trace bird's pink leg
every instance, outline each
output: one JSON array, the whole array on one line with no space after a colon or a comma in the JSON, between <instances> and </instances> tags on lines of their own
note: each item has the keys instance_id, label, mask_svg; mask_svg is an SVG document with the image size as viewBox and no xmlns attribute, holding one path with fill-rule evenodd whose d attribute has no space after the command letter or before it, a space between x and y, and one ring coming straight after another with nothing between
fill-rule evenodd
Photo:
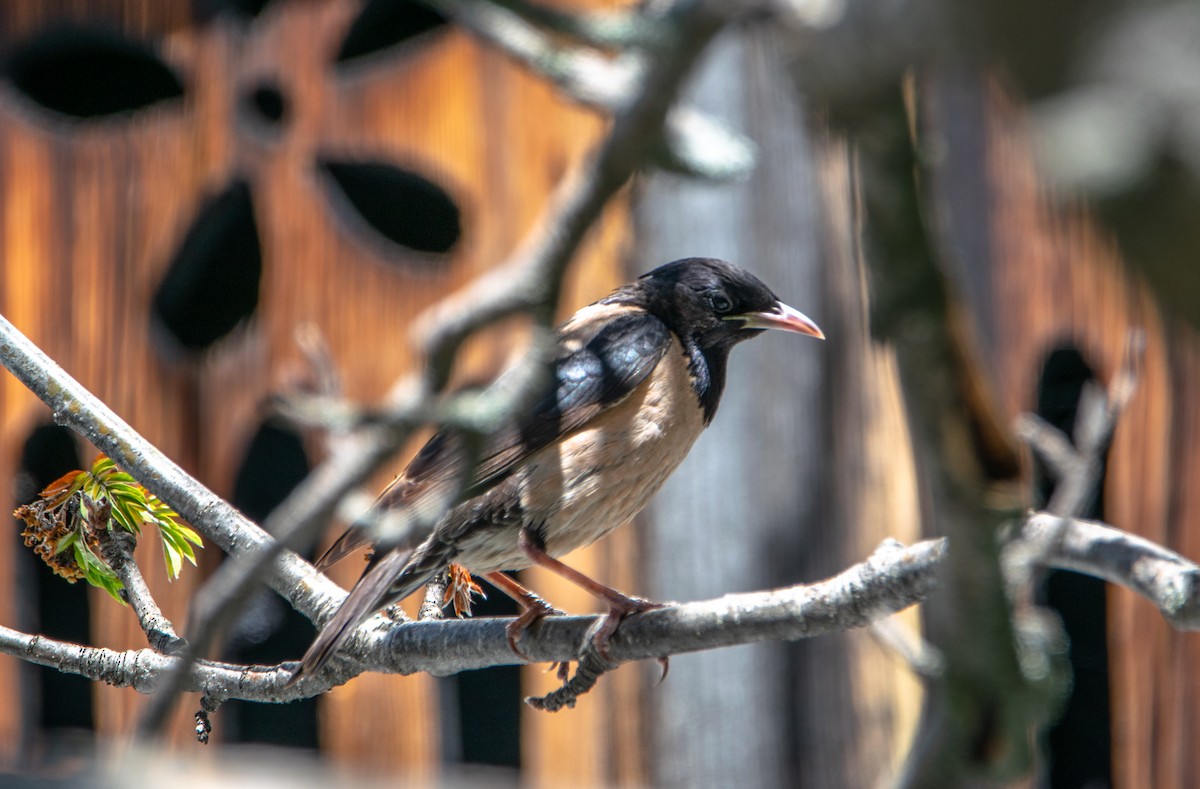
<instances>
[{"instance_id":1,"label":"bird's pink leg","mask_svg":"<svg viewBox=\"0 0 1200 789\"><path fill-rule=\"evenodd\" d=\"M497 571L483 575L490 583L517 603L523 611L506 628L507 643L514 653L525 660L531 660L518 646L517 641L527 628L544 617L554 615L560 615L564 613L554 608L542 598L504 573Z\"/></svg>"},{"instance_id":2,"label":"bird's pink leg","mask_svg":"<svg viewBox=\"0 0 1200 789\"><path fill-rule=\"evenodd\" d=\"M519 537L519 547L531 561L559 575L607 603L610 609L593 635L592 644L602 658L610 662L607 644L623 619L629 615L666 607L662 604L640 598L628 596L591 578L548 555L537 543L530 533L523 529ZM668 666L666 658L659 658L663 668L662 678L666 676Z\"/></svg>"}]
</instances>

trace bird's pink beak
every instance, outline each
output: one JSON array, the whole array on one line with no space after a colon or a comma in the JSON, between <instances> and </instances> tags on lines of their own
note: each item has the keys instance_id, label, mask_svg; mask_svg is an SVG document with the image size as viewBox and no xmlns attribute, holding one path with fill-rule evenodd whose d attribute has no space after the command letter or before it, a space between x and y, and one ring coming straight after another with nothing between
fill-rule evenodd
<instances>
[{"instance_id":1,"label":"bird's pink beak","mask_svg":"<svg viewBox=\"0 0 1200 789\"><path fill-rule=\"evenodd\" d=\"M774 309L770 311L745 313L734 316L729 316L726 320L742 320L745 328L756 329L775 329L807 335L823 340L825 336L816 323L799 311L781 302L777 302Z\"/></svg>"}]
</instances>

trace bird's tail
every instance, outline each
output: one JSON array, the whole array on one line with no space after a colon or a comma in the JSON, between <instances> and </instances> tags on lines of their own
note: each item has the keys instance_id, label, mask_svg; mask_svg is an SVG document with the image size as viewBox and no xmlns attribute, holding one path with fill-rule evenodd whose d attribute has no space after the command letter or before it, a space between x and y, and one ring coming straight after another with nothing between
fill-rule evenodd
<instances>
[{"instance_id":1,"label":"bird's tail","mask_svg":"<svg viewBox=\"0 0 1200 789\"><path fill-rule=\"evenodd\" d=\"M370 545L373 535L367 524L357 522L350 525L346 530L314 563L315 568L323 572L347 556Z\"/></svg>"},{"instance_id":2,"label":"bird's tail","mask_svg":"<svg viewBox=\"0 0 1200 789\"><path fill-rule=\"evenodd\" d=\"M301 660L299 667L286 684L286 688L296 684L301 678L318 672L351 636L359 623L378 610L406 598L448 565L456 553L456 548L432 536L412 551L394 549L379 558L364 572L332 619L322 629Z\"/></svg>"}]
</instances>

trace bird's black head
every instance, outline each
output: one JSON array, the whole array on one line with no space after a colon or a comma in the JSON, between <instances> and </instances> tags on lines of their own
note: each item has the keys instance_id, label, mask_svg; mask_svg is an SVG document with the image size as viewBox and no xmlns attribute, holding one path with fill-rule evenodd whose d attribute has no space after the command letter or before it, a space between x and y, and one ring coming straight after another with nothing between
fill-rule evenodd
<instances>
[{"instance_id":1,"label":"bird's black head","mask_svg":"<svg viewBox=\"0 0 1200 789\"><path fill-rule=\"evenodd\" d=\"M628 288L638 294L640 305L663 320L687 345L689 341L705 352L726 351L737 343L773 328L823 337L815 323L785 304L759 279L743 269L721 260L702 258L687 258L664 265L644 275Z\"/></svg>"},{"instance_id":2,"label":"bird's black head","mask_svg":"<svg viewBox=\"0 0 1200 789\"><path fill-rule=\"evenodd\" d=\"M688 258L672 262L655 269L613 294L607 301L636 304L656 316L679 337L690 358L696 388L707 418L711 419L722 392L728 351L736 344L759 334L766 329L777 329L824 338L816 324L799 312L783 303L765 284L748 272L725 261L706 258Z\"/></svg>"}]
</instances>

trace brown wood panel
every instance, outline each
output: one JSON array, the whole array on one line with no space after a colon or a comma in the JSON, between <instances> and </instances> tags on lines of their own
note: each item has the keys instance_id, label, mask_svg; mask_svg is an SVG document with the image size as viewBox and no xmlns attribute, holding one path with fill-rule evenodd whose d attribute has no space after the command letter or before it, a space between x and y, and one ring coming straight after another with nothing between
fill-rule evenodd
<instances>
[{"instance_id":1,"label":"brown wood panel","mask_svg":"<svg viewBox=\"0 0 1200 789\"><path fill-rule=\"evenodd\" d=\"M1075 344L1105 382L1116 369L1127 328L1144 327L1148 343L1140 389L1119 424L1110 455L1105 492L1105 518L1117 526L1160 542L1193 558L1200 557L1194 486L1197 471L1194 449L1200 439L1195 399L1199 347L1189 330L1163 321L1145 287L1122 269L1118 250L1084 212L1055 210L1041 190L1029 152L1029 141L1017 110L993 96L988 133L988 177L994 199L993 270L997 324L1001 393L1009 414L1032 408L1037 376L1048 351L1064 340ZM1195 784L1195 689L1193 657L1200 645L1196 635L1173 632L1150 604L1130 592L1110 586L1109 633L1114 769L1118 787L1183 787Z\"/></svg>"},{"instance_id":2,"label":"brown wood panel","mask_svg":"<svg viewBox=\"0 0 1200 789\"><path fill-rule=\"evenodd\" d=\"M136 178L133 162L142 148L159 152L165 163L171 151L154 144L173 137L172 123L132 130L113 126L74 130L43 118L14 118L3 132L10 155L1 200L13 210L7 214L4 313L86 386L108 402L138 430L186 465L179 379L161 370L149 343L144 285L157 262L133 239L148 224L153 225L172 203L169 189L178 183L165 180L143 184L148 195L131 186ZM99 592L92 595L95 643L119 649L144 645L144 638L129 611ZM103 688L97 690L97 723L109 731L122 731L128 720L127 694ZM169 616L181 617L196 576L194 572L169 587L164 586L159 599ZM144 570L150 581L165 581L157 538L148 534L139 550ZM25 396L9 399L25 411ZM170 172L162 161L153 172ZM158 202L152 211L145 200Z\"/></svg>"},{"instance_id":3,"label":"brown wood panel","mask_svg":"<svg viewBox=\"0 0 1200 789\"><path fill-rule=\"evenodd\" d=\"M861 560L888 537L910 544L924 537L919 512L915 465L894 355L871 339L867 322L870 297L862 257L854 169L845 144L824 138L817 147L825 223L825 300L823 327L834 348L828 363L829 421L829 490L822 521L840 526L824 537L817 563L827 573ZM803 670L806 724L817 741L799 769L801 783L817 785L880 785L899 773L919 716L923 694L921 684L903 661L863 630L804 644L812 653ZM893 618L889 624L919 638L921 625L918 611L914 608Z\"/></svg>"},{"instance_id":4,"label":"brown wood panel","mask_svg":"<svg viewBox=\"0 0 1200 789\"><path fill-rule=\"evenodd\" d=\"M65 20L75 23L99 22L136 35L153 35L189 27L195 21L194 0L8 0L0 10L0 28L6 36L18 37L41 29L48 24L56 24Z\"/></svg>"},{"instance_id":5,"label":"brown wood panel","mask_svg":"<svg viewBox=\"0 0 1200 789\"><path fill-rule=\"evenodd\" d=\"M0 211L5 261L0 277L0 311L154 442L219 493L229 495L248 441L263 418L262 399L305 373L293 340L296 327L311 323L325 336L351 397L374 400L417 361L408 334L413 318L429 305L503 259L528 232L555 186L596 141L603 121L563 100L505 59L452 30L344 69L332 63L359 2L281 3L252 21L224 18L196 28L179 15L191 4L81 0L65 4L17 3L0 13L9 42L60 18L108 20L135 34L158 35L164 57L185 77L187 99L144 112L90 123L66 123L9 96L0 102ZM202 203L238 176L249 182L264 261L260 298L253 320L219 341L200 362L166 353L149 331L149 302ZM394 255L331 206L316 157L381 159L421 172L450 193L462 208L463 240L439 261ZM435 685L429 677L363 677L321 700L322 739L331 759L408 775L430 775L441 758ZM525 716L525 758L533 783L645 782L636 706L646 671L624 668L569 716ZM608 213L570 277L564 313L600 296L622 280L627 230L623 207ZM600 578L637 592L634 530L623 530L605 545L571 561ZM167 585L156 538L148 537L138 549L140 563L170 618L185 629L188 599L202 572ZM145 641L129 611L93 593L95 642L118 649L141 647ZM483 332L469 348L463 377L489 376L520 342L519 326ZM143 701L133 690L102 687L96 689L98 729L109 736L128 732ZM23 436L39 406L10 376L0 386L0 435ZM287 101L285 120L273 131L246 119L238 104L254 86L276 84ZM593 604L549 579L534 584L570 611L592 610ZM190 740L194 697L182 705L172 733L179 743ZM15 744L22 725L15 710L0 711L0 730ZM15 698L15 661L0 659L0 690ZM20 441L6 442L0 469L10 479ZM13 622L13 600L0 595L0 621ZM0 542L0 570L12 569L12 547ZM545 679L534 666L525 684L540 693ZM338 578L349 585L359 568L345 567ZM208 548L201 565L215 567L218 552ZM400 460L378 480L382 485L404 462Z\"/></svg>"}]
</instances>

